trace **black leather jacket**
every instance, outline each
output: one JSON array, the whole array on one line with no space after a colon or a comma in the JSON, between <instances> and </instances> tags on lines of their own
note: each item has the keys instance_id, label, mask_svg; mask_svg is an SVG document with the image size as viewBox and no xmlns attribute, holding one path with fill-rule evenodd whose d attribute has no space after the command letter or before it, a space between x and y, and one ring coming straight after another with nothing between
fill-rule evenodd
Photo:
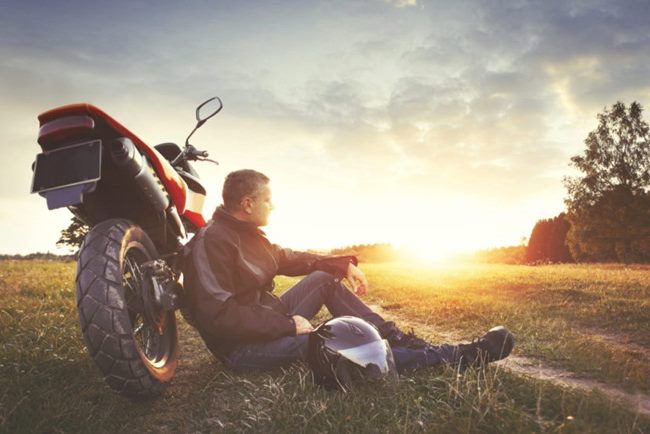
<instances>
[{"instance_id":1,"label":"black leather jacket","mask_svg":"<svg viewBox=\"0 0 650 434\"><path fill-rule=\"evenodd\" d=\"M199 332L210 350L217 356L225 355L237 344L269 341L280 337L295 335L295 324L286 307L279 298L272 294L274 286L273 278L279 274L293 276L303 275L319 270L329 272L340 278L344 276L351 261L356 265L357 261L354 256L329 257L303 252L296 252L270 243L263 232L253 224L237 220L220 207L215 211L212 221L198 232L186 248L183 270L188 310Z\"/></svg>"}]
</instances>

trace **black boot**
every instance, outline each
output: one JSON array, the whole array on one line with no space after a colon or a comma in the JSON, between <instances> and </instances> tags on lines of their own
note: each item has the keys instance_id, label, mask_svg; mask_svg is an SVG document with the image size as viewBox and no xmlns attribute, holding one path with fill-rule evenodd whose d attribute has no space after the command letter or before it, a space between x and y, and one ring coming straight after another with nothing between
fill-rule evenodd
<instances>
[{"instance_id":1,"label":"black boot","mask_svg":"<svg viewBox=\"0 0 650 434\"><path fill-rule=\"evenodd\" d=\"M509 355L513 349L515 340L512 334L504 326L498 326L491 329L484 335L468 344L460 344L458 347L458 363L461 371L467 368L480 368L491 362L503 359Z\"/></svg>"},{"instance_id":2,"label":"black boot","mask_svg":"<svg viewBox=\"0 0 650 434\"><path fill-rule=\"evenodd\" d=\"M430 343L416 336L412 328L410 332L405 333L398 328L392 321L387 321L380 329L381 336L386 339L391 347L398 347L416 349L423 349L431 346Z\"/></svg>"}]
</instances>

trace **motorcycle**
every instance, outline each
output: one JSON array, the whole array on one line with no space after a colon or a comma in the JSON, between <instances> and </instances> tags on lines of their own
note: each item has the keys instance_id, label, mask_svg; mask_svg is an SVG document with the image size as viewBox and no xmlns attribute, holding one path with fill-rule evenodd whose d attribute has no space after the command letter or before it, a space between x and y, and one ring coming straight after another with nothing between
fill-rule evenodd
<instances>
[{"instance_id":1,"label":"motorcycle","mask_svg":"<svg viewBox=\"0 0 650 434\"><path fill-rule=\"evenodd\" d=\"M174 376L178 360L178 340L175 311L182 308L183 300L180 266L183 245L188 241L188 234L194 233L206 224L202 212L206 191L191 163L195 161L217 162L208 158L208 154L188 143L195 131L223 109L222 101L215 96L196 107L196 125L187 138L183 149L174 143L164 143L151 147L106 113L91 104L72 104L46 111L38 116L40 124L38 140L43 152L37 155L33 165L32 192L45 197L49 210L66 207L79 219L91 228L85 237L77 254L76 283L76 300L80 323L87 349L109 386L130 398L149 398L158 396Z\"/></svg>"}]
</instances>

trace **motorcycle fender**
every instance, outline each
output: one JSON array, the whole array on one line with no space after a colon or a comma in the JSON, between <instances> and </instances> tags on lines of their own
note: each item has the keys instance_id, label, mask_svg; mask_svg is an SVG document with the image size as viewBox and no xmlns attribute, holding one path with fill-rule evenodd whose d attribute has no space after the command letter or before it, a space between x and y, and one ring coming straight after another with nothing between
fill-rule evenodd
<instances>
[{"instance_id":1,"label":"motorcycle fender","mask_svg":"<svg viewBox=\"0 0 650 434\"><path fill-rule=\"evenodd\" d=\"M76 205L83 203L84 194L93 192L96 188L97 182L92 182L90 183L80 184L39 193L41 196L46 198L48 209L51 210L58 208Z\"/></svg>"}]
</instances>

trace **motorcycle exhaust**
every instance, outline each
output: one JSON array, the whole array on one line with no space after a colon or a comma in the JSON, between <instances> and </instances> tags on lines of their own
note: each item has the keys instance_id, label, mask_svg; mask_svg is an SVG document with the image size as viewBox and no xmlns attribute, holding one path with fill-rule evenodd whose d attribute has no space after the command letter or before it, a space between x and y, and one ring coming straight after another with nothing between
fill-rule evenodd
<instances>
[{"instance_id":1,"label":"motorcycle exhaust","mask_svg":"<svg viewBox=\"0 0 650 434\"><path fill-rule=\"evenodd\" d=\"M169 198L160 180L147 160L136 148L130 139L122 137L114 140L110 144L110 151L111 159L126 176L133 177L156 211L161 212L167 209L169 205Z\"/></svg>"}]
</instances>

